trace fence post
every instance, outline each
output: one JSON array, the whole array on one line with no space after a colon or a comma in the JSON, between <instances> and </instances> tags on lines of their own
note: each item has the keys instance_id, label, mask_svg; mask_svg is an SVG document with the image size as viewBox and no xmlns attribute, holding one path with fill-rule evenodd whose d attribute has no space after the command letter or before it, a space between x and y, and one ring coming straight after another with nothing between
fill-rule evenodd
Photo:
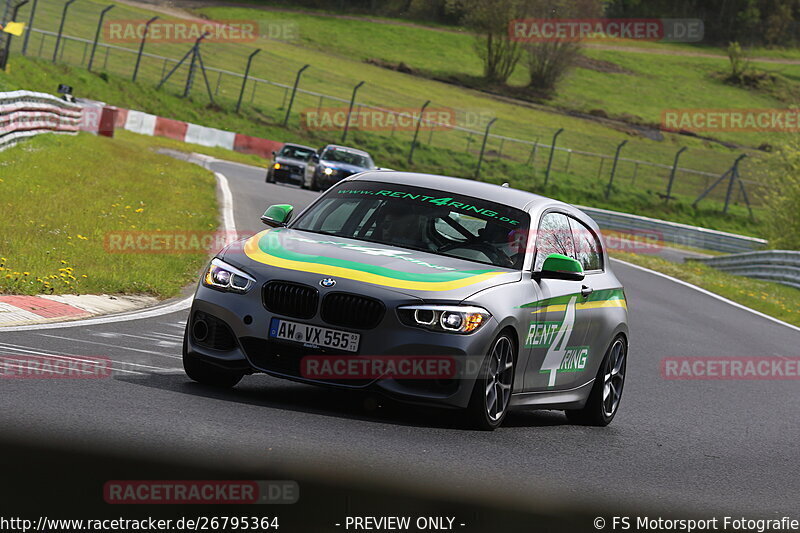
<instances>
[{"instance_id":1,"label":"fence post","mask_svg":"<svg viewBox=\"0 0 800 533\"><path fill-rule=\"evenodd\" d=\"M724 173L700 194L695 200L692 205L692 207L696 208L700 201L701 201L721 182L727 177L729 173L733 174L738 167L739 162L747 156L747 154L741 154L735 161L732 167Z\"/></svg>"},{"instance_id":2,"label":"fence post","mask_svg":"<svg viewBox=\"0 0 800 533\"><path fill-rule=\"evenodd\" d=\"M549 180L550 174L556 146L556 141L558 137L564 130L563 128L559 128L555 133L552 140L551 146L548 163L545 175L544 185L546 186Z\"/></svg>"},{"instance_id":3,"label":"fence post","mask_svg":"<svg viewBox=\"0 0 800 533\"><path fill-rule=\"evenodd\" d=\"M6 68L11 48L11 43L13 35L10 33L5 33L5 44L4 51L2 59L2 64L0 64L0 69L4 71ZM16 21L19 9L19 8L28 3L29 0L22 0L16 4L13 8L12 12L11 21Z\"/></svg>"},{"instance_id":4,"label":"fence post","mask_svg":"<svg viewBox=\"0 0 800 533\"><path fill-rule=\"evenodd\" d=\"M674 159L674 163L671 171L667 189L665 199L666 204L671 198L671 193L678 166L678 162L681 154L689 148L683 146L676 154Z\"/></svg>"},{"instance_id":5,"label":"fence post","mask_svg":"<svg viewBox=\"0 0 800 533\"><path fill-rule=\"evenodd\" d=\"M147 36L149 30L149 26L159 18L158 16L154 16L146 22L143 34L138 51L137 58L135 63L135 67L132 76L132 81L135 82L137 77L141 59Z\"/></svg>"},{"instance_id":6,"label":"fence post","mask_svg":"<svg viewBox=\"0 0 800 533\"><path fill-rule=\"evenodd\" d=\"M729 205L734 184L739 178L738 167L739 163L748 156L745 154L743 154L735 161L731 171L731 175L728 187L726 192L726 196L725 203L723 209L723 213L727 213Z\"/></svg>"},{"instance_id":7,"label":"fence post","mask_svg":"<svg viewBox=\"0 0 800 533\"><path fill-rule=\"evenodd\" d=\"M35 18L36 10L38 4L38 0L33 0L28 25L23 42L21 54L24 56L27 52L28 44L31 32Z\"/></svg>"},{"instance_id":8,"label":"fence post","mask_svg":"<svg viewBox=\"0 0 800 533\"><path fill-rule=\"evenodd\" d=\"M605 195L605 198L608 199L610 195L617 166L620 155L621 149L627 144L628 140L623 140L617 147L614 160L611 171L610 178Z\"/></svg>"},{"instance_id":9,"label":"fence post","mask_svg":"<svg viewBox=\"0 0 800 533\"><path fill-rule=\"evenodd\" d=\"M208 34L208 32L206 32L197 39L191 51L192 54L190 62L189 69L183 95L183 97L188 97L190 93L194 75L195 65L199 51L199 46L201 42Z\"/></svg>"},{"instance_id":10,"label":"fence post","mask_svg":"<svg viewBox=\"0 0 800 533\"><path fill-rule=\"evenodd\" d=\"M417 142L423 116L426 108L432 102L428 99L422 106L420 110L420 114L417 123L414 136L412 141L408 158L408 163L412 164L413 160L413 156Z\"/></svg>"},{"instance_id":11,"label":"fence post","mask_svg":"<svg viewBox=\"0 0 800 533\"><path fill-rule=\"evenodd\" d=\"M77 0L67 0L64 6L60 23L54 50L52 62L54 63L57 61L59 48L68 9L72 3L73 3Z\"/></svg>"},{"instance_id":12,"label":"fence post","mask_svg":"<svg viewBox=\"0 0 800 533\"><path fill-rule=\"evenodd\" d=\"M112 4L103 9L100 14L97 26L94 40L87 69L91 71L96 51L103 22L106 13L116 6Z\"/></svg>"},{"instance_id":13,"label":"fence post","mask_svg":"<svg viewBox=\"0 0 800 533\"><path fill-rule=\"evenodd\" d=\"M482 144L476 169L475 178L476 180L480 180L480 174L482 163L490 129L494 123L497 119L497 117L491 119L486 128L485 133Z\"/></svg>"},{"instance_id":14,"label":"fence post","mask_svg":"<svg viewBox=\"0 0 800 533\"><path fill-rule=\"evenodd\" d=\"M311 65L307 64L298 70L287 109L283 124L284 128L287 126L296 93L302 73Z\"/></svg>"},{"instance_id":15,"label":"fence post","mask_svg":"<svg viewBox=\"0 0 800 533\"><path fill-rule=\"evenodd\" d=\"M257 49L249 55L242 84L236 106L235 111L238 113L240 109L246 85L248 79L252 61L255 56L260 53L261 49Z\"/></svg>"},{"instance_id":16,"label":"fence post","mask_svg":"<svg viewBox=\"0 0 800 533\"><path fill-rule=\"evenodd\" d=\"M357 84L355 86L352 94L346 121L344 128L341 142L344 144L345 143L349 127L349 123L351 116L353 107L358 89L366 82L362 80Z\"/></svg>"}]
</instances>

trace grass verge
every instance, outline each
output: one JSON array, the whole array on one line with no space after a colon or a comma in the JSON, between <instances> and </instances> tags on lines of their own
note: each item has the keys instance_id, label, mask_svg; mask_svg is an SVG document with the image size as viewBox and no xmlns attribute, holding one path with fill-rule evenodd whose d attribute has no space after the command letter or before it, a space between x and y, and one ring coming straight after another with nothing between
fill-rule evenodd
<instances>
[{"instance_id":1,"label":"grass verge","mask_svg":"<svg viewBox=\"0 0 800 533\"><path fill-rule=\"evenodd\" d=\"M630 253L619 252L611 254L613 258L619 259L663 273L685 281L741 304L794 325L800 326L800 290L777 283L757 280L722 272L702 263L690 262L680 264L671 262L659 257Z\"/></svg>"},{"instance_id":2,"label":"grass verge","mask_svg":"<svg viewBox=\"0 0 800 533\"><path fill-rule=\"evenodd\" d=\"M0 201L4 230L0 239L0 293L26 294L99 293L147 294L163 298L175 296L188 283L195 279L207 256L206 252L173 254L140 252L108 253L106 244L111 236L153 231L178 233L214 231L218 226L214 174L198 166L153 153L140 144L81 134L77 136L42 135L0 153L0 165L3 169L0 185Z\"/></svg>"}]
</instances>

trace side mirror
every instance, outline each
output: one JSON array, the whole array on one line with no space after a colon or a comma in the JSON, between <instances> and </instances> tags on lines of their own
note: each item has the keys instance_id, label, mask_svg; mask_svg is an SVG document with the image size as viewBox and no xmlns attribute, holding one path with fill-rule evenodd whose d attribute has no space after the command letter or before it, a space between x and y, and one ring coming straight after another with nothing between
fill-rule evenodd
<instances>
[{"instance_id":1,"label":"side mirror","mask_svg":"<svg viewBox=\"0 0 800 533\"><path fill-rule=\"evenodd\" d=\"M575 281L582 281L585 276L581 263L574 259L561 254L550 254L544 261L541 272L535 272L534 276L540 279L553 279Z\"/></svg>"},{"instance_id":2,"label":"side mirror","mask_svg":"<svg viewBox=\"0 0 800 533\"><path fill-rule=\"evenodd\" d=\"M273 157L277 156L277 152L276 151L272 151L272 153Z\"/></svg>"},{"instance_id":3,"label":"side mirror","mask_svg":"<svg viewBox=\"0 0 800 533\"><path fill-rule=\"evenodd\" d=\"M293 206L286 204L277 204L269 206L263 215L262 214L261 220L263 223L272 227L284 227L289 221L293 213Z\"/></svg>"},{"instance_id":4,"label":"side mirror","mask_svg":"<svg viewBox=\"0 0 800 533\"><path fill-rule=\"evenodd\" d=\"M319 162L320 159L320 155L316 153L311 156L311 160L314 162Z\"/></svg>"}]
</instances>

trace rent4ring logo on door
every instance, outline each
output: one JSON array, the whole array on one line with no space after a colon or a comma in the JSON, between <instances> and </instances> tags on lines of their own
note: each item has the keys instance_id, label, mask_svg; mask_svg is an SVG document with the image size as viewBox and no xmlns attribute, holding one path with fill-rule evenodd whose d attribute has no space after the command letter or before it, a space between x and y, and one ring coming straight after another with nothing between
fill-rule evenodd
<instances>
[{"instance_id":1,"label":"rent4ring logo on door","mask_svg":"<svg viewBox=\"0 0 800 533\"><path fill-rule=\"evenodd\" d=\"M577 296L573 296L567 304L563 321L559 322L539 322L531 323L526 341L526 347L539 348L548 347L540 372L549 374L548 388L555 386L556 377L559 372L579 372L585 369L589 353L589 346L567 346L574 326L576 309Z\"/></svg>"}]
</instances>

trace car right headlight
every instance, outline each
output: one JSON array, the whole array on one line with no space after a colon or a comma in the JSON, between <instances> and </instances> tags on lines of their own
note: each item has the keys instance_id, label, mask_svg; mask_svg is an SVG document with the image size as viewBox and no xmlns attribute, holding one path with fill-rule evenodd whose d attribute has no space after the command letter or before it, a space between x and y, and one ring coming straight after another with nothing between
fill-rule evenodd
<instances>
[{"instance_id":1,"label":"car right headlight","mask_svg":"<svg viewBox=\"0 0 800 533\"><path fill-rule=\"evenodd\" d=\"M324 174L327 176L333 175L335 171L334 169L329 167L325 167L323 170L323 174Z\"/></svg>"},{"instance_id":2,"label":"car right headlight","mask_svg":"<svg viewBox=\"0 0 800 533\"><path fill-rule=\"evenodd\" d=\"M256 282L254 278L248 274L217 258L214 258L209 265L203 277L203 284L208 287L220 290L233 292L244 293L248 291Z\"/></svg>"},{"instance_id":3,"label":"car right headlight","mask_svg":"<svg viewBox=\"0 0 800 533\"><path fill-rule=\"evenodd\" d=\"M433 331L466 334L476 331L492 316L485 308L474 306L446 305L411 305L399 307L397 311L400 319L406 325L423 328Z\"/></svg>"}]
</instances>

